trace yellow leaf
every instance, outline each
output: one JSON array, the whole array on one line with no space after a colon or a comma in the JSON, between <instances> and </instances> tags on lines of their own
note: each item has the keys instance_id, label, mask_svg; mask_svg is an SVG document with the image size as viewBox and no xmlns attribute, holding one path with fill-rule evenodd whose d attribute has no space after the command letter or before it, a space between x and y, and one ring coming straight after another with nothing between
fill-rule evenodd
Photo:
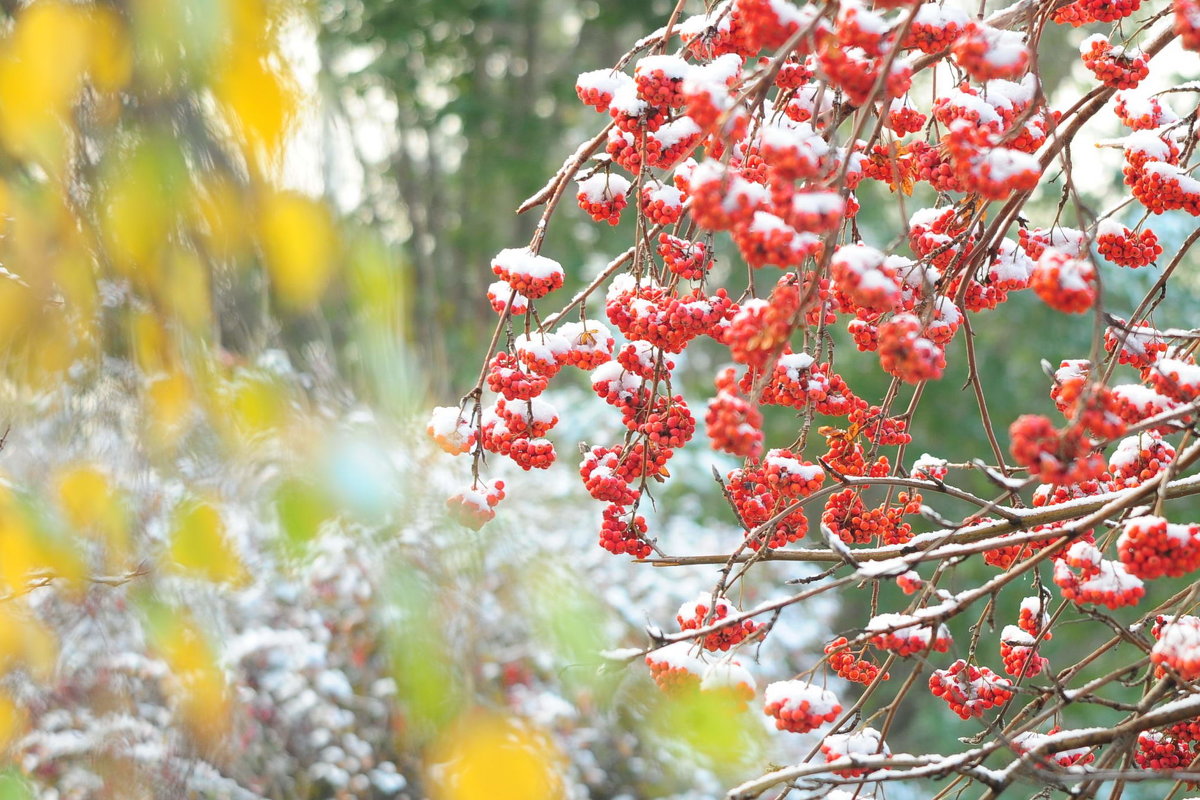
<instances>
[{"instance_id":1,"label":"yellow leaf","mask_svg":"<svg viewBox=\"0 0 1200 800\"><path fill-rule=\"evenodd\" d=\"M286 75L270 66L273 61L280 61L265 46L264 37L241 37L220 60L221 67L213 84L214 93L242 146L248 161L261 169L278 159L288 128L298 106L297 89Z\"/></svg>"},{"instance_id":2,"label":"yellow leaf","mask_svg":"<svg viewBox=\"0 0 1200 800\"><path fill-rule=\"evenodd\" d=\"M428 761L430 794L436 800L555 800L566 796L561 774L561 757L548 738L530 724L490 713L474 712L449 727L431 749Z\"/></svg>"},{"instance_id":3,"label":"yellow leaf","mask_svg":"<svg viewBox=\"0 0 1200 800\"><path fill-rule=\"evenodd\" d=\"M57 644L49 632L34 619L16 614L10 606L4 606L0 611L0 674L17 666L21 666L43 678L49 677L53 670L57 655Z\"/></svg>"},{"instance_id":4,"label":"yellow leaf","mask_svg":"<svg viewBox=\"0 0 1200 800\"><path fill-rule=\"evenodd\" d=\"M28 589L31 581L42 577L61 578L68 583L79 584L86 573L82 560L62 537L50 529L39 527L30 509L9 491L5 490L0 495L0 553L5 554L0 560L0 578L10 592L23 593Z\"/></svg>"},{"instance_id":5,"label":"yellow leaf","mask_svg":"<svg viewBox=\"0 0 1200 800\"><path fill-rule=\"evenodd\" d=\"M246 204L240 190L230 181L218 176L207 176L193 185L187 205L188 224L204 239L205 248L216 259L239 259L248 250L249 239L246 222L247 216Z\"/></svg>"},{"instance_id":6,"label":"yellow leaf","mask_svg":"<svg viewBox=\"0 0 1200 800\"><path fill-rule=\"evenodd\" d=\"M332 276L337 238L332 216L324 205L294 192L281 192L268 195L264 200L260 216L259 235L268 270L276 292L284 303L293 307L306 308L316 303L326 288Z\"/></svg>"},{"instance_id":7,"label":"yellow leaf","mask_svg":"<svg viewBox=\"0 0 1200 800\"><path fill-rule=\"evenodd\" d=\"M239 557L227 540L224 524L218 511L213 505L205 502L188 502L176 510L169 554L175 565L183 571L217 582L242 583L248 578L247 573Z\"/></svg>"},{"instance_id":8,"label":"yellow leaf","mask_svg":"<svg viewBox=\"0 0 1200 800\"><path fill-rule=\"evenodd\" d=\"M7 693L0 693L0 751L6 750L25 730L27 723L27 719L23 710L18 707Z\"/></svg>"},{"instance_id":9,"label":"yellow leaf","mask_svg":"<svg viewBox=\"0 0 1200 800\"><path fill-rule=\"evenodd\" d=\"M90 533L98 533L107 543L112 563L119 564L124 562L128 553L128 530L125 506L104 475L95 467L88 465L77 465L63 469L56 480L60 504L69 523L77 530Z\"/></svg>"},{"instance_id":10,"label":"yellow leaf","mask_svg":"<svg viewBox=\"0 0 1200 800\"><path fill-rule=\"evenodd\" d=\"M187 377L183 372L177 369L172 370L149 379L144 390L144 400L150 424L148 430L155 443L163 447L172 445L185 433L194 408L192 389Z\"/></svg>"},{"instance_id":11,"label":"yellow leaf","mask_svg":"<svg viewBox=\"0 0 1200 800\"><path fill-rule=\"evenodd\" d=\"M154 649L168 666L170 673L163 687L172 698L179 714L194 736L205 743L216 744L227 731L229 721L230 699L223 673L218 665L215 652L209 641L186 612L154 607L150 609L149 628Z\"/></svg>"},{"instance_id":12,"label":"yellow leaf","mask_svg":"<svg viewBox=\"0 0 1200 800\"><path fill-rule=\"evenodd\" d=\"M15 27L0 47L0 134L9 148L19 153L40 158L55 171L61 166L65 151L65 118L78 93L89 58L90 26L86 8L58 2L40 2L27 6L18 16Z\"/></svg>"}]
</instances>

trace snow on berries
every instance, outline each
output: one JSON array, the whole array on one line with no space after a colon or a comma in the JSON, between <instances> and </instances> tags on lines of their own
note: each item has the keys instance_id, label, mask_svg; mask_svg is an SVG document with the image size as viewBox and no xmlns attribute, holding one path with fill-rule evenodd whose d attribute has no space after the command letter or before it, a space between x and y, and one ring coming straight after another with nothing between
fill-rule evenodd
<instances>
[{"instance_id":1,"label":"snow on berries","mask_svg":"<svg viewBox=\"0 0 1200 800\"><path fill-rule=\"evenodd\" d=\"M988 667L977 667L960 658L946 669L934 670L929 680L929 686L932 693L945 701L955 713L963 719L981 716L991 708L1004 705L1013 697L1012 682L1006 678L996 676Z\"/></svg>"},{"instance_id":2,"label":"snow on berries","mask_svg":"<svg viewBox=\"0 0 1200 800\"><path fill-rule=\"evenodd\" d=\"M740 613L727 598L718 597L714 603L711 593L701 593L696 598L681 605L677 614L676 619L682 631L697 630L722 621L731 615ZM765 626L748 619L732 624L727 624L705 635L700 641L705 649L711 651L727 651L752 636Z\"/></svg>"},{"instance_id":3,"label":"snow on berries","mask_svg":"<svg viewBox=\"0 0 1200 800\"><path fill-rule=\"evenodd\" d=\"M682 694L699 689L701 678L707 665L694 655L696 648L689 642L676 642L652 651L645 656L645 661L658 688L667 694Z\"/></svg>"},{"instance_id":4,"label":"snow on berries","mask_svg":"<svg viewBox=\"0 0 1200 800\"><path fill-rule=\"evenodd\" d=\"M1136 51L1128 51L1123 47L1111 45L1104 34L1095 34L1082 41L1080 48L1083 64L1106 86L1116 89L1126 89L1135 88L1149 73L1148 62L1144 55Z\"/></svg>"},{"instance_id":5,"label":"snow on berries","mask_svg":"<svg viewBox=\"0 0 1200 800\"><path fill-rule=\"evenodd\" d=\"M892 652L899 656L911 656L929 651L946 652L951 642L951 637L948 630L943 624L926 622L916 616L894 613L875 614L866 624L866 631L871 634L871 644L879 649Z\"/></svg>"},{"instance_id":6,"label":"snow on berries","mask_svg":"<svg viewBox=\"0 0 1200 800\"><path fill-rule=\"evenodd\" d=\"M701 678L700 691L726 696L736 702L740 708L745 709L756 694L756 682L750 672L738 660L721 660L708 665Z\"/></svg>"},{"instance_id":7,"label":"snow on berries","mask_svg":"<svg viewBox=\"0 0 1200 800\"><path fill-rule=\"evenodd\" d=\"M682 218L684 198L681 191L675 187L652 180L644 184L640 194L642 211L652 223L659 225L673 225Z\"/></svg>"},{"instance_id":8,"label":"snow on berries","mask_svg":"<svg viewBox=\"0 0 1200 800\"><path fill-rule=\"evenodd\" d=\"M1049 306L1064 313L1083 313L1092 307L1097 297L1095 269L1089 261L1073 257L1059 250L1047 248L1041 255L1033 271L1030 283L1036 294Z\"/></svg>"},{"instance_id":9,"label":"snow on berries","mask_svg":"<svg viewBox=\"0 0 1200 800\"><path fill-rule=\"evenodd\" d=\"M538 299L563 286L564 270L558 262L534 252L528 248L508 248L500 251L492 260L492 270L494 274L528 299Z\"/></svg>"},{"instance_id":10,"label":"snow on berries","mask_svg":"<svg viewBox=\"0 0 1200 800\"><path fill-rule=\"evenodd\" d=\"M1173 670L1185 681L1193 681L1200 678L1200 618L1188 615L1183 615L1163 621L1156 627L1156 641L1151 650L1151 663L1169 666Z\"/></svg>"},{"instance_id":11,"label":"snow on berries","mask_svg":"<svg viewBox=\"0 0 1200 800\"><path fill-rule=\"evenodd\" d=\"M571 344L561 334L550 332L534 332L529 334L522 334L514 339L513 348L517 357L522 364L531 371L550 379L556 375L566 361L567 355L571 349Z\"/></svg>"},{"instance_id":12,"label":"snow on berries","mask_svg":"<svg viewBox=\"0 0 1200 800\"><path fill-rule=\"evenodd\" d=\"M557 356L561 362L586 370L591 370L611 360L615 343L614 337L606 327L592 320L582 320L578 322L565 323L557 329L557 334L567 341L567 349L561 356Z\"/></svg>"},{"instance_id":13,"label":"snow on berries","mask_svg":"<svg viewBox=\"0 0 1200 800\"><path fill-rule=\"evenodd\" d=\"M827 763L839 765L845 764L834 770L834 774L848 778L864 775L871 770L865 767L856 766L855 762L862 757L880 756L886 757L891 755L890 747L883 741L881 732L872 727L866 727L859 731L829 735L823 739L820 747Z\"/></svg>"},{"instance_id":14,"label":"snow on berries","mask_svg":"<svg viewBox=\"0 0 1200 800\"><path fill-rule=\"evenodd\" d=\"M489 285L486 293L491 307L499 314L503 314L507 308L512 315L519 316L527 312L529 305L528 298L519 292L515 292L511 286L505 281L495 281Z\"/></svg>"},{"instance_id":15,"label":"snow on berries","mask_svg":"<svg viewBox=\"0 0 1200 800\"><path fill-rule=\"evenodd\" d=\"M1021 77L1028 68L1030 53L1022 35L1016 32L993 28L983 23L973 21L967 23L951 47L954 60L977 81L986 81L997 78L1012 79Z\"/></svg>"},{"instance_id":16,"label":"snow on berries","mask_svg":"<svg viewBox=\"0 0 1200 800\"><path fill-rule=\"evenodd\" d=\"M499 479L485 482L481 482L447 500L447 506L450 513L460 524L478 531L482 526L495 517L495 507L505 496L505 483Z\"/></svg>"},{"instance_id":17,"label":"snow on berries","mask_svg":"<svg viewBox=\"0 0 1200 800\"><path fill-rule=\"evenodd\" d=\"M1171 523L1159 516L1147 515L1126 520L1117 542L1119 557L1129 573L1139 578L1147 580L1163 577L1179 577L1200 568L1200 525L1187 525Z\"/></svg>"},{"instance_id":18,"label":"snow on berries","mask_svg":"<svg viewBox=\"0 0 1200 800\"><path fill-rule=\"evenodd\" d=\"M842 706L835 695L828 690L800 680L787 680L768 684L764 691L764 713L774 718L777 729L806 734L824 724L834 722L842 711Z\"/></svg>"},{"instance_id":19,"label":"snow on berries","mask_svg":"<svg viewBox=\"0 0 1200 800\"><path fill-rule=\"evenodd\" d=\"M1191 402L1200 396L1200 366L1189 359L1177 358L1160 358L1147 367L1150 383L1155 390L1168 397L1181 402Z\"/></svg>"},{"instance_id":20,"label":"snow on berries","mask_svg":"<svg viewBox=\"0 0 1200 800\"><path fill-rule=\"evenodd\" d=\"M1041 673L1048 664L1048 660L1035 652L1036 641L1035 636L1015 625L1007 625L1001 630L1000 641L1000 652L1005 672L1010 675L1018 677L1033 677Z\"/></svg>"},{"instance_id":21,"label":"snow on berries","mask_svg":"<svg viewBox=\"0 0 1200 800\"><path fill-rule=\"evenodd\" d=\"M619 223L621 210L627 205L627 197L631 184L629 180L623 176L615 173L596 173L578 182L577 200L580 208L586 212L595 220L614 225Z\"/></svg>"},{"instance_id":22,"label":"snow on berries","mask_svg":"<svg viewBox=\"0 0 1200 800\"><path fill-rule=\"evenodd\" d=\"M427 433L440 448L451 455L457 455L469 452L476 440L476 431L459 407L437 407L433 411L426 428Z\"/></svg>"},{"instance_id":23,"label":"snow on berries","mask_svg":"<svg viewBox=\"0 0 1200 800\"><path fill-rule=\"evenodd\" d=\"M824 480L825 474L820 466L799 460L789 449L775 449L767 452L763 460L763 470L767 483L773 491L785 497L796 498L806 496L816 491Z\"/></svg>"},{"instance_id":24,"label":"snow on berries","mask_svg":"<svg viewBox=\"0 0 1200 800\"><path fill-rule=\"evenodd\" d=\"M627 75L617 70L605 69L600 69L582 73L578 77L576 83L576 91L581 101L602 113L607 112L615 96L623 90L633 86L633 80Z\"/></svg>"},{"instance_id":25,"label":"snow on berries","mask_svg":"<svg viewBox=\"0 0 1200 800\"><path fill-rule=\"evenodd\" d=\"M1054 562L1053 580L1059 587L1064 598L1079 604L1103 605L1111 609L1138 603L1145 593L1143 581L1128 572L1123 563L1102 558L1102 552L1089 542L1077 541L1068 548L1063 558Z\"/></svg>"}]
</instances>

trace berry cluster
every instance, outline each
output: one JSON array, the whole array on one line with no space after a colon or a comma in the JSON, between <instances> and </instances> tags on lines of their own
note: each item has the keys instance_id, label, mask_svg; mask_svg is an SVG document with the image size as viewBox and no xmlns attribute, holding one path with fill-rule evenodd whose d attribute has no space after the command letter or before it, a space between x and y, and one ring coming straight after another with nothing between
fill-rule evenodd
<instances>
[{"instance_id":1,"label":"berry cluster","mask_svg":"<svg viewBox=\"0 0 1200 800\"><path fill-rule=\"evenodd\" d=\"M1154 516L1141 516L1125 521L1117 543L1119 559L1129 573L1139 578L1148 580L1161 577L1179 577L1200 568L1200 526L1169 523L1165 518Z\"/></svg>"},{"instance_id":2,"label":"berry cluster","mask_svg":"<svg viewBox=\"0 0 1200 800\"><path fill-rule=\"evenodd\" d=\"M1006 625L1001 632L1000 652L1006 674L1018 677L1033 677L1041 673L1048 664L1048 660L1037 654L1035 637L1018 626Z\"/></svg>"},{"instance_id":3,"label":"berry cluster","mask_svg":"<svg viewBox=\"0 0 1200 800\"><path fill-rule=\"evenodd\" d=\"M679 609L676 618L681 630L696 630L721 621L739 612L725 597L718 597L714 603L711 596L702 593L692 601L685 602ZM707 634L700 642L707 651L727 651L758 631L765 626L750 620L745 620L739 623L726 625L717 630Z\"/></svg>"},{"instance_id":4,"label":"berry cluster","mask_svg":"<svg viewBox=\"0 0 1200 800\"><path fill-rule=\"evenodd\" d=\"M771 683L764 690L764 713L774 718L776 729L799 733L806 733L819 727L823 724L835 721L842 711L842 706L835 695L829 691L804 681L790 680Z\"/></svg>"},{"instance_id":5,"label":"berry cluster","mask_svg":"<svg viewBox=\"0 0 1200 800\"><path fill-rule=\"evenodd\" d=\"M844 637L838 637L825 646L824 651L827 656L827 661L831 669L842 679L855 683L866 685L873 683L879 674L879 667L872 662L860 657L861 653L857 654L846 646L849 641ZM886 672L881 679L888 680L889 676Z\"/></svg>"},{"instance_id":6,"label":"berry cluster","mask_svg":"<svg viewBox=\"0 0 1200 800\"><path fill-rule=\"evenodd\" d=\"M1101 34L1096 34L1084 40L1079 47L1084 65L1106 86L1116 89L1128 89L1136 87L1149 73L1148 61L1142 53L1130 52L1121 47L1110 44L1107 37Z\"/></svg>"},{"instance_id":7,"label":"berry cluster","mask_svg":"<svg viewBox=\"0 0 1200 800\"><path fill-rule=\"evenodd\" d=\"M997 676L987 667L976 667L959 658L947 669L934 670L929 680L930 691L945 701L955 713L963 719L982 716L985 711L1005 704L1013 697L1012 682L1005 678Z\"/></svg>"},{"instance_id":8,"label":"berry cluster","mask_svg":"<svg viewBox=\"0 0 1200 800\"><path fill-rule=\"evenodd\" d=\"M1089 542L1079 541L1071 545L1063 558L1054 563L1053 579L1060 589L1064 598L1079 604L1092 604L1103 605L1111 609L1138 603L1145 594L1144 584L1139 578L1129 573L1121 562L1104 559L1100 550Z\"/></svg>"},{"instance_id":9,"label":"berry cluster","mask_svg":"<svg viewBox=\"0 0 1200 800\"><path fill-rule=\"evenodd\" d=\"M874 633L871 639L871 644L879 649L888 651L900 656L910 656L930 651L947 652L952 640L949 632L944 625L936 624L936 628L916 617L902 614L888 613L877 615L871 618L866 627L867 632Z\"/></svg>"}]
</instances>

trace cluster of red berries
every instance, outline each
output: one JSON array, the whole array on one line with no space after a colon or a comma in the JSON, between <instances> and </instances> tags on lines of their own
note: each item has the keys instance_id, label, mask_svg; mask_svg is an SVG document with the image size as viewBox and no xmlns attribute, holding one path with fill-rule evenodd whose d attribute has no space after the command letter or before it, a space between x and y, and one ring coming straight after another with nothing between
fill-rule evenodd
<instances>
[{"instance_id":1,"label":"cluster of red berries","mask_svg":"<svg viewBox=\"0 0 1200 800\"><path fill-rule=\"evenodd\" d=\"M1181 402L1191 402L1200 396L1200 367L1189 357L1185 358L1161 358L1147 368L1150 383L1161 394Z\"/></svg>"},{"instance_id":2,"label":"cluster of red berries","mask_svg":"<svg viewBox=\"0 0 1200 800\"><path fill-rule=\"evenodd\" d=\"M647 539L647 526L644 518L639 515L630 515L627 519L625 508L615 504L611 504L604 508L600 533L600 546L613 554L628 554L636 558L646 558L653 550Z\"/></svg>"},{"instance_id":3,"label":"cluster of red berries","mask_svg":"<svg viewBox=\"0 0 1200 800\"><path fill-rule=\"evenodd\" d=\"M958 659L950 667L933 671L929 681L931 693L946 701L952 710L963 719L982 716L986 710L1006 704L1013 697L1012 682L1006 678L995 675L989 668L972 666L962 659Z\"/></svg>"},{"instance_id":4,"label":"cluster of red berries","mask_svg":"<svg viewBox=\"0 0 1200 800\"><path fill-rule=\"evenodd\" d=\"M703 594L694 599L681 605L676 618L682 631L696 630L721 621L739 612L725 597L718 597L714 603L711 595ZM715 631L709 633L700 640L701 645L708 651L727 651L762 629L764 625L748 619L735 624L726 625Z\"/></svg>"},{"instance_id":5,"label":"cluster of red berries","mask_svg":"<svg viewBox=\"0 0 1200 800\"><path fill-rule=\"evenodd\" d=\"M668 353L680 353L695 336L709 333L727 318L733 304L723 287L710 297L703 295L698 289L683 297L670 294L656 286L645 285L611 295L606 305L607 318L630 340L648 342Z\"/></svg>"},{"instance_id":6,"label":"cluster of red berries","mask_svg":"<svg viewBox=\"0 0 1200 800\"><path fill-rule=\"evenodd\" d=\"M911 525L904 520L905 515L919 513L921 498L919 494L909 495L903 492L898 495L898 505L885 504L869 509L861 498L859 490L848 488L831 495L822 515L822 524L847 544L862 544L878 541L885 545L904 544L913 537Z\"/></svg>"},{"instance_id":7,"label":"cluster of red berries","mask_svg":"<svg viewBox=\"0 0 1200 800\"><path fill-rule=\"evenodd\" d=\"M1141 580L1127 571L1122 563L1104 559L1101 552L1091 543L1080 541L1070 545L1063 558L1054 563L1053 580L1060 589L1064 598L1079 604L1093 604L1106 606L1111 609L1137 604L1145 594L1144 584Z\"/></svg>"},{"instance_id":8,"label":"cluster of red berries","mask_svg":"<svg viewBox=\"0 0 1200 800\"><path fill-rule=\"evenodd\" d=\"M1075 27L1096 22L1114 22L1135 13L1140 7L1141 0L1077 0L1055 11L1053 21L1059 24L1069 24Z\"/></svg>"},{"instance_id":9,"label":"cluster of red berries","mask_svg":"<svg viewBox=\"0 0 1200 800\"><path fill-rule=\"evenodd\" d=\"M1133 195L1152 213L1161 214L1167 211L1181 209L1194 216L1200 215L1200 181L1192 177L1182 168L1165 162L1152 161L1147 163L1141 171L1135 174L1131 189Z\"/></svg>"},{"instance_id":10,"label":"cluster of red berries","mask_svg":"<svg viewBox=\"0 0 1200 800\"><path fill-rule=\"evenodd\" d=\"M842 707L836 696L832 692L804 681L790 680L770 683L764 691L764 713L774 718L777 729L800 733L807 733L827 723L835 721L842 711Z\"/></svg>"},{"instance_id":11,"label":"cluster of red berries","mask_svg":"<svg viewBox=\"0 0 1200 800\"><path fill-rule=\"evenodd\" d=\"M500 251L493 259L491 264L493 273L512 288L529 299L538 299L563 286L564 271L558 262L536 253L528 248L511 248Z\"/></svg>"},{"instance_id":12,"label":"cluster of red berries","mask_svg":"<svg viewBox=\"0 0 1200 800\"><path fill-rule=\"evenodd\" d=\"M447 507L452 517L461 524L474 530L479 530L482 526L495 517L494 507L505 497L505 483L501 480L474 483L471 488L447 499Z\"/></svg>"},{"instance_id":13,"label":"cluster of red berries","mask_svg":"<svg viewBox=\"0 0 1200 800\"><path fill-rule=\"evenodd\" d=\"M1102 457L1093 451L1093 445L1078 425L1059 431L1048 418L1041 415L1022 415L1010 426L1011 452L1016 463L1027 468L1043 482L1062 485L1077 484L1099 476L1104 472L1105 463Z\"/></svg>"},{"instance_id":14,"label":"cluster of red berries","mask_svg":"<svg viewBox=\"0 0 1200 800\"><path fill-rule=\"evenodd\" d=\"M874 682L879 673L878 665L861 657L862 653L856 653L847 647L848 640L844 637L838 637L824 647L829 666L838 676L847 681L868 685ZM887 681L890 676L885 673L882 679Z\"/></svg>"},{"instance_id":15,"label":"cluster of red berries","mask_svg":"<svg viewBox=\"0 0 1200 800\"><path fill-rule=\"evenodd\" d=\"M629 180L622 175L610 173L596 173L578 183L577 201L580 208L586 212L595 220L614 225L619 223L621 211L628 204L627 195L631 185Z\"/></svg>"},{"instance_id":16,"label":"cluster of red berries","mask_svg":"<svg viewBox=\"0 0 1200 800\"><path fill-rule=\"evenodd\" d=\"M1189 769L1197 758L1198 752L1192 743L1175 738L1161 731L1143 731L1138 734L1137 748L1134 754L1134 761L1140 768L1150 770L1179 771ZM1189 787L1194 786L1196 782L1186 782Z\"/></svg>"},{"instance_id":17,"label":"cluster of red berries","mask_svg":"<svg viewBox=\"0 0 1200 800\"><path fill-rule=\"evenodd\" d=\"M932 340L922 335L923 327L919 318L910 312L895 315L878 327L877 335L880 364L885 371L905 382L916 383L940 378L946 366L944 349Z\"/></svg>"},{"instance_id":18,"label":"cluster of red berries","mask_svg":"<svg viewBox=\"0 0 1200 800\"><path fill-rule=\"evenodd\" d=\"M740 393L735 369L727 368L718 374L716 382L717 392L709 402L705 418L707 435L713 448L734 455L755 459L761 454L763 438L761 413L756 406L745 399Z\"/></svg>"},{"instance_id":19,"label":"cluster of red berries","mask_svg":"<svg viewBox=\"0 0 1200 800\"><path fill-rule=\"evenodd\" d=\"M1195 51L1200 51L1200 3L1196 0L1173 0L1174 20L1174 29L1185 49Z\"/></svg>"},{"instance_id":20,"label":"cluster of red berries","mask_svg":"<svg viewBox=\"0 0 1200 800\"><path fill-rule=\"evenodd\" d=\"M1136 87L1149 73L1148 61L1144 55L1136 52L1130 53L1121 47L1111 45L1105 35L1097 34L1084 40L1080 47L1083 63L1106 87L1117 89L1128 89Z\"/></svg>"},{"instance_id":21,"label":"cluster of red berries","mask_svg":"<svg viewBox=\"0 0 1200 800\"><path fill-rule=\"evenodd\" d=\"M1006 674L1018 677L1033 677L1041 673L1048 664L1048 660L1038 654L1035 649L1035 637L1017 626L1008 625L1003 628L1001 635L1000 652Z\"/></svg>"},{"instance_id":22,"label":"cluster of red berries","mask_svg":"<svg viewBox=\"0 0 1200 800\"><path fill-rule=\"evenodd\" d=\"M1129 573L1143 579L1152 579L1160 577L1179 577L1200 568L1200 525L1186 525L1169 523L1165 518L1147 515L1130 519L1125 522L1117 542L1119 558Z\"/></svg>"},{"instance_id":23,"label":"cluster of red berries","mask_svg":"<svg viewBox=\"0 0 1200 800\"><path fill-rule=\"evenodd\" d=\"M1135 487L1141 485L1158 474L1175 459L1175 448L1156 431L1145 431L1121 440L1109 460L1110 485L1114 489Z\"/></svg>"},{"instance_id":24,"label":"cluster of red berries","mask_svg":"<svg viewBox=\"0 0 1200 800\"><path fill-rule=\"evenodd\" d=\"M1060 250L1046 249L1039 258L1031 277L1030 285L1038 296L1049 306L1063 313L1083 313L1092 307L1097 297L1095 269L1090 262L1076 258Z\"/></svg>"},{"instance_id":25,"label":"cluster of red berries","mask_svg":"<svg viewBox=\"0 0 1200 800\"><path fill-rule=\"evenodd\" d=\"M677 695L699 690L705 664L693 654L694 646L688 642L677 642L650 652L644 659L650 670L651 676L659 689L666 693Z\"/></svg>"},{"instance_id":26,"label":"cluster of red berries","mask_svg":"<svg viewBox=\"0 0 1200 800\"><path fill-rule=\"evenodd\" d=\"M1151 632L1157 640L1151 650L1151 660L1153 664L1169 666L1181 678L1186 681L1193 681L1200 678L1200 618L1189 615L1166 617L1159 615Z\"/></svg>"},{"instance_id":27,"label":"cluster of red berries","mask_svg":"<svg viewBox=\"0 0 1200 800\"><path fill-rule=\"evenodd\" d=\"M1123 326L1120 330L1110 326L1106 328L1104 343L1106 351L1111 353L1120 348L1117 354L1119 364L1127 364L1139 370L1151 367L1162 353L1166 353L1167 345L1162 337L1150 323L1143 321L1131 326L1124 320L1117 320Z\"/></svg>"},{"instance_id":28,"label":"cluster of red berries","mask_svg":"<svg viewBox=\"0 0 1200 800\"><path fill-rule=\"evenodd\" d=\"M702 242L692 242L662 232L659 237L658 253L670 271L681 278L694 281L703 279L712 265L711 253L707 245Z\"/></svg>"},{"instance_id":29,"label":"cluster of red berries","mask_svg":"<svg viewBox=\"0 0 1200 800\"><path fill-rule=\"evenodd\" d=\"M870 641L874 647L894 653L900 656L910 656L930 651L947 652L952 641L949 631L941 624L925 622L918 618L908 615L887 613L877 615L868 622L867 632L875 632Z\"/></svg>"}]
</instances>

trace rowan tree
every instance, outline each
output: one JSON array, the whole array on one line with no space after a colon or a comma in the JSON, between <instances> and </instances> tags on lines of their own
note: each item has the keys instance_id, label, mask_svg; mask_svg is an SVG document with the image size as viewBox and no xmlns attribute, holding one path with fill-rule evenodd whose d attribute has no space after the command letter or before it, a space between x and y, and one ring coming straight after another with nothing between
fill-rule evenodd
<instances>
[{"instance_id":1,"label":"rowan tree","mask_svg":"<svg viewBox=\"0 0 1200 800\"><path fill-rule=\"evenodd\" d=\"M1178 499L1200 492L1195 419L1200 400L1199 330L1156 311L1187 271L1200 230L1200 180L1195 179L1196 83L1174 78L1197 74L1200 9L1194 2L1023 0L998 9L892 0L799 4L784 0L725 0L690 18L682 3L613 65L588 65L576 81L579 100L597 111L596 130L516 212L541 215L529 243L497 243L488 300L498 316L477 380L457 406L437 409L428 431L444 449L470 461L471 480L449 504L473 528L503 512L506 488L486 476L490 460L507 457L525 470L550 468L577 443L554 440L560 411L548 401L561 374L580 368L625 433L585 448L578 473L595 501L599 545L639 569L712 565L712 590L649 630L643 649L613 657L649 671L664 692L685 697L722 697L808 739L808 756L729 788L731 799L796 789L799 797L877 797L888 783L942 781L931 796L993 798L1019 785L1032 792L1118 797L1133 783L1200 785L1200 624L1197 583L1162 583L1200 569L1200 524L1180 513ZM992 414L976 350L1005 351L1008 341L975 335L973 319L1004 314L1021 293L1037 297L1047 315L1072 315L1092 345L1059 365L1044 363L1046 394L1010 420ZM740 466L715 476L726 502L727 547L720 553L664 552L645 512L684 447L711 448L739 458ZM955 361L963 361L988 448L965 460L912 452L912 428L930 411L921 399ZM869 592L869 610L797 675L758 659L759 646L817 595ZM577 213L627 232L630 243L590 279L544 250L547 228ZM894 753L887 741L898 717L919 711L961 731L961 746L936 752ZM779 599L739 610L736 593L763 578L767 561L821 566ZM706 406L690 408L678 388L677 362L704 347L720 352ZM1122 135L1100 142L1122 158L1123 196L1092 196L1080 174L1098 168L1095 139L1119 120ZM1076 91L1049 91L1042 78L1068 26L1090 81ZM1046 658L1068 622L1104 632L1094 652ZM1158 275L1140 301L1128 306L1105 290L1138 268ZM846 379L847 365L866 363L886 375L883 392L867 393ZM884 187L891 193L885 226L859 226L862 205ZM780 679L758 691L755 673ZM1048 397L1058 411L1037 413Z\"/></svg>"}]
</instances>

